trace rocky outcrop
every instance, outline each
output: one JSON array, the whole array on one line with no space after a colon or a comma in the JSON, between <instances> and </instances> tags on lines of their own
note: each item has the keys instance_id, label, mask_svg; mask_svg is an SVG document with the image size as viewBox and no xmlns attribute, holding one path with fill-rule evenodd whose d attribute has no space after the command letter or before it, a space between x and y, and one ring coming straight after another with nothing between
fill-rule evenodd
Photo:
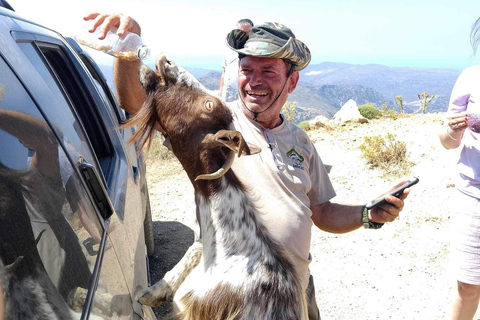
<instances>
[{"instance_id":1,"label":"rocky outcrop","mask_svg":"<svg viewBox=\"0 0 480 320\"><path fill-rule=\"evenodd\" d=\"M345 103L342 107L333 117L334 121L342 124L348 122L353 122L368 123L368 120L359 113L358 107L356 103L352 98Z\"/></svg>"}]
</instances>

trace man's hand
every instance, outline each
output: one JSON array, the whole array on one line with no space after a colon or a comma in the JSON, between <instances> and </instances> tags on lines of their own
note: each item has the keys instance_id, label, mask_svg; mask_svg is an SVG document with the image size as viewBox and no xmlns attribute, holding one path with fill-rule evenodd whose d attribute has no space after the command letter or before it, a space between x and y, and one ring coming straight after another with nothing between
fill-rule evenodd
<instances>
[{"instance_id":1,"label":"man's hand","mask_svg":"<svg viewBox=\"0 0 480 320\"><path fill-rule=\"evenodd\" d=\"M137 21L130 17L120 14L108 14L92 13L82 18L87 21L93 20L91 28L88 30L93 33L100 25L101 30L99 39L104 39L108 31L115 27L118 29L117 34L121 37L125 36L127 31L141 36L141 30L140 26Z\"/></svg>"},{"instance_id":2,"label":"man's hand","mask_svg":"<svg viewBox=\"0 0 480 320\"><path fill-rule=\"evenodd\" d=\"M140 60L129 61L116 58L114 62L113 80L117 91L117 97L120 107L130 114L135 114L140 110L145 98L145 92L138 79L138 73L141 62ZM104 39L109 31L113 28L117 28L117 35L124 37L127 31L141 36L141 29L137 21L129 16L118 14L102 14L97 12L86 15L83 19L86 21L91 21L91 27L88 31L92 33L98 29L100 34L99 39Z\"/></svg>"},{"instance_id":3,"label":"man's hand","mask_svg":"<svg viewBox=\"0 0 480 320\"><path fill-rule=\"evenodd\" d=\"M380 223L392 222L398 217L400 212L404 206L404 201L407 197L411 189L406 188L399 198L389 195L386 196L385 199L387 202L381 204L373 208L369 213L369 217L370 221ZM395 186L392 190L396 189L400 184Z\"/></svg>"}]
</instances>

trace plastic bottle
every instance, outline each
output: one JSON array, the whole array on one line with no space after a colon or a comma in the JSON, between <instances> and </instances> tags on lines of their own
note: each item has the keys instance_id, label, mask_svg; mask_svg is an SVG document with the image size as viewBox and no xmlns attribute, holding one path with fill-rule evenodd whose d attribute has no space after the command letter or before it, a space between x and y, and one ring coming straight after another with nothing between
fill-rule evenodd
<instances>
[{"instance_id":1,"label":"plastic bottle","mask_svg":"<svg viewBox=\"0 0 480 320\"><path fill-rule=\"evenodd\" d=\"M82 32L74 36L75 39L79 44L87 46L96 50L102 51L115 57L131 61L139 59L142 60L147 58L149 54L149 50L147 46L143 45L141 37L136 34L128 32L126 33L125 37L121 38L117 35L117 28L112 28L103 40L97 39L100 35L100 27L95 32L91 33L86 29Z\"/></svg>"}]
</instances>

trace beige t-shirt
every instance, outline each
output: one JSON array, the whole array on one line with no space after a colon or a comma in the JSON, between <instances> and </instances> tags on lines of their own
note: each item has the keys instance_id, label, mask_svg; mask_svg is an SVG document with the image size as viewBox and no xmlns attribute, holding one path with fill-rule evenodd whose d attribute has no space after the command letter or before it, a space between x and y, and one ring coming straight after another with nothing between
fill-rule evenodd
<instances>
[{"instance_id":1,"label":"beige t-shirt","mask_svg":"<svg viewBox=\"0 0 480 320\"><path fill-rule=\"evenodd\" d=\"M271 130L265 129L256 122L247 119L237 102L233 102L228 105L233 111L235 129L240 131L247 142L263 148L259 154L235 158L232 168L237 176L250 192L267 229L275 239L289 254L302 281L302 285L307 289L309 274L311 230L312 224L310 207L323 203L331 199L336 195L325 168L313 144L305 132L285 119L281 125ZM273 149L269 149L269 142Z\"/></svg>"}]
</instances>

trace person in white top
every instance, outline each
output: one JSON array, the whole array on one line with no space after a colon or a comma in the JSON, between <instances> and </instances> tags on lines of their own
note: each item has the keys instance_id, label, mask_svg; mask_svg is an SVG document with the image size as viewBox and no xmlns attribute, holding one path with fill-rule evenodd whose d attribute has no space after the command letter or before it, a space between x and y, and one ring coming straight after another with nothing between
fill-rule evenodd
<instances>
[{"instance_id":1,"label":"person in white top","mask_svg":"<svg viewBox=\"0 0 480 320\"><path fill-rule=\"evenodd\" d=\"M253 156L237 158L232 167L245 184L256 194L258 201L255 205L267 214L261 216L268 231L289 254L307 292L309 320L321 319L315 300L313 280L308 271L311 228L313 224L322 230L334 233L346 233L361 227L379 229L384 223L394 221L403 208L409 189L398 197L387 195L386 202L368 211L365 205L346 205L329 202L336 195L324 166L313 144L305 133L281 115L281 110L289 95L295 89L299 79L299 72L309 64L311 56L308 47L296 38L292 31L283 24L269 22L253 26L250 33L236 29L227 34L227 43L233 51L238 52L239 62L238 85L240 99L227 105L232 109L236 129L249 141L261 147L263 152ZM114 59L114 74L120 105L128 112L135 115L141 108L146 94L138 79L139 61L133 62ZM117 27L121 36L126 30L140 34L140 25L131 18L120 14L112 15L91 14L85 18L93 21L92 30L102 25L104 33L112 27Z\"/></svg>"},{"instance_id":2,"label":"person in white top","mask_svg":"<svg viewBox=\"0 0 480 320\"><path fill-rule=\"evenodd\" d=\"M478 308L480 296L480 100L480 64L464 70L458 78L452 91L447 116L447 128L439 134L442 145L447 149L454 149L462 147L457 166L458 174L455 184L457 191L455 207L459 209L452 215L452 227L453 233L451 251L457 283L457 293L454 301L451 320L472 320ZM475 52L480 40L480 20L479 18L472 28L471 37L473 48Z\"/></svg>"},{"instance_id":3,"label":"person in white top","mask_svg":"<svg viewBox=\"0 0 480 320\"><path fill-rule=\"evenodd\" d=\"M220 81L220 96L224 102L229 102L234 101L238 99L238 63L239 61L237 53L229 48L229 49L225 56L222 64L223 72ZM250 19L241 19L236 23L236 28L245 32L249 33L254 24Z\"/></svg>"}]
</instances>

